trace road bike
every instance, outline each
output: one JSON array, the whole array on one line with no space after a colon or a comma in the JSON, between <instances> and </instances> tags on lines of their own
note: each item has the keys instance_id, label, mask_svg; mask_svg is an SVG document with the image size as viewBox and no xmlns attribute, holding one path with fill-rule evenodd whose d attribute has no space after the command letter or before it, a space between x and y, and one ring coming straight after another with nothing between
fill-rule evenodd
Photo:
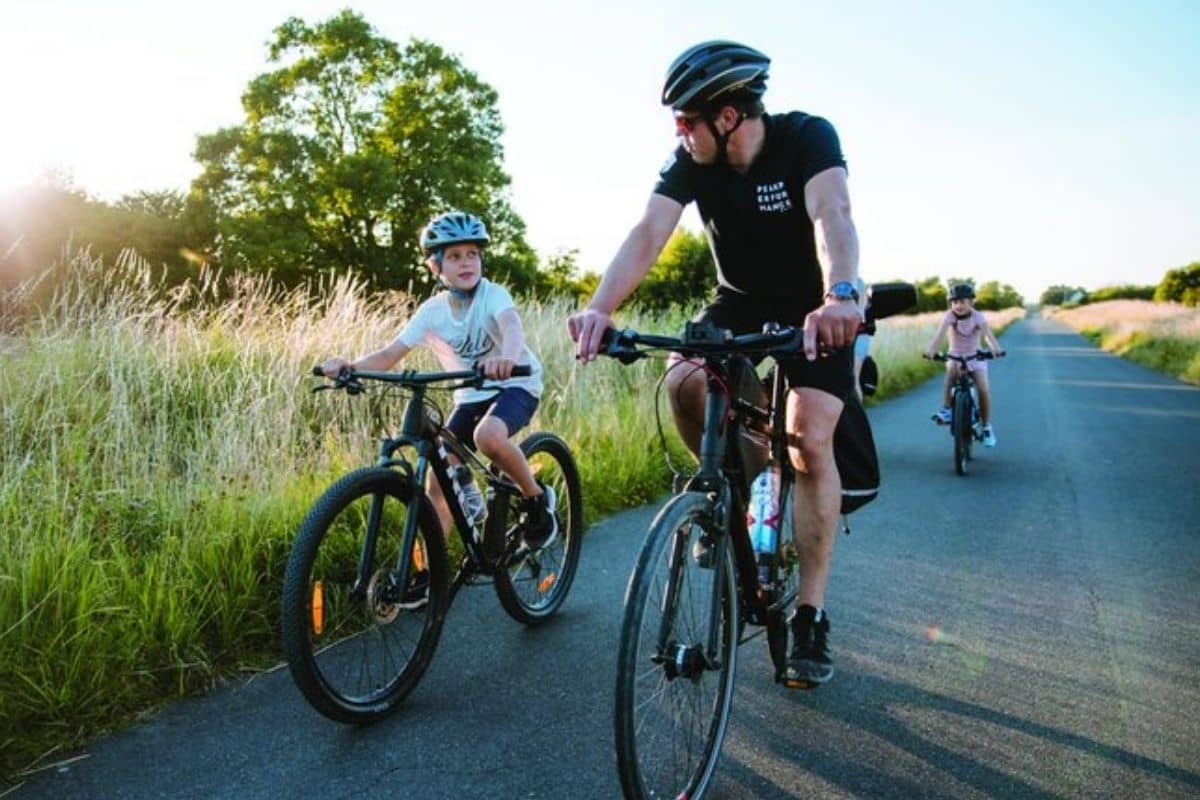
<instances>
[{"instance_id":1,"label":"road bike","mask_svg":"<svg viewBox=\"0 0 1200 800\"><path fill-rule=\"evenodd\" d=\"M964 356L941 353L934 354L932 360L942 362L951 361L959 364L961 368L951 387L951 419L949 427L954 444L954 462L956 473L962 476L967 475L967 464L972 458L973 441L982 441L984 437L982 423L980 419L977 389L969 367L970 362L976 360L992 360L996 355L988 351L979 350L975 354ZM935 415L934 420L940 424L947 424Z\"/></svg>"},{"instance_id":2,"label":"road bike","mask_svg":"<svg viewBox=\"0 0 1200 800\"><path fill-rule=\"evenodd\" d=\"M782 369L774 368L767 390L760 381L752 359L803 357L803 331L793 327L766 326L763 332L736 336L710 325L688 323L681 337L650 335L630 330L608 332L600 352L627 364L655 353L674 352L699 362L679 361L671 369L700 369L707 378L705 416L697 473L686 477L652 522L626 590L617 669L615 735L620 779L625 798L701 798L713 778L730 715L738 646L765 632L776 681L784 682L788 643L787 615L799 593L797 556L790 535L778 536L778 548L759 578L762 561L753 550L745 522L750 483L770 458L781 469L779 502L786 519L795 473L787 456L786 381ZM905 309L915 301L913 286L902 284L872 286L866 325L873 333L874 320ZM759 628L747 636L746 626Z\"/></svg>"},{"instance_id":3,"label":"road bike","mask_svg":"<svg viewBox=\"0 0 1200 800\"><path fill-rule=\"evenodd\" d=\"M334 482L317 500L301 524L286 567L283 590L281 629L283 645L294 681L309 703L328 718L347 723L370 723L392 712L420 681L435 650L449 606L462 585L491 582L505 611L519 622L534 626L545 621L561 607L575 577L582 540L582 502L580 476L570 448L559 436L545 432L532 433L519 444L538 482L555 490L559 533L542 549L532 549L523 542L518 509L521 491L493 465L486 464L444 427L441 408L428 397L431 389L486 388L488 380L477 370L426 373L349 371L317 389L338 389L355 396L372 389L409 398L399 435L382 437L377 463L351 472ZM487 514L482 523L470 524L452 483L448 452L470 467L479 485L486 488ZM452 578L446 536L424 487L430 474L442 491L461 541L463 557ZM528 366L517 366L513 375L528 374Z\"/></svg>"}]
</instances>

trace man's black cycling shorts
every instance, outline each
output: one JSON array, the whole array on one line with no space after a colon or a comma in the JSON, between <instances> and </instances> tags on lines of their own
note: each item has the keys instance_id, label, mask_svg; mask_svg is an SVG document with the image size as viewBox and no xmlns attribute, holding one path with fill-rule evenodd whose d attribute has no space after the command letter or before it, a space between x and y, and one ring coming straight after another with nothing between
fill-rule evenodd
<instances>
[{"instance_id":1,"label":"man's black cycling shorts","mask_svg":"<svg viewBox=\"0 0 1200 800\"><path fill-rule=\"evenodd\" d=\"M753 297L718 290L716 297L693 317L693 322L706 322L732 331L734 335L761 332L765 323L770 322L803 327L805 315L813 309L801 302L774 298ZM852 346L837 349L810 362L801 353L796 359L780 359L790 388L816 388L845 401L853 387Z\"/></svg>"}]
</instances>

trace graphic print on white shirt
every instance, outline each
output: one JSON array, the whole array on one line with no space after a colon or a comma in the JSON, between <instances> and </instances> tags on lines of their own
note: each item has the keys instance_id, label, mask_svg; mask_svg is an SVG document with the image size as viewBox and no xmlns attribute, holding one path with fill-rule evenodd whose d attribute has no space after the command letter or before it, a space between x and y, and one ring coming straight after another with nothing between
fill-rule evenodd
<instances>
[{"instance_id":1,"label":"graphic print on white shirt","mask_svg":"<svg viewBox=\"0 0 1200 800\"><path fill-rule=\"evenodd\" d=\"M506 288L482 278L465 313L456 314L447 291L425 300L395 338L410 349L425 344L433 350L444 370L451 371L471 369L476 362L499 352L499 345L502 339L497 318L504 311L516 308ZM542 392L541 363L526 344L516 364L531 366L531 376L515 377L491 385L507 388L521 388L538 398ZM487 400L495 395L495 387L479 390L465 388L454 391L455 402L461 404Z\"/></svg>"}]
</instances>

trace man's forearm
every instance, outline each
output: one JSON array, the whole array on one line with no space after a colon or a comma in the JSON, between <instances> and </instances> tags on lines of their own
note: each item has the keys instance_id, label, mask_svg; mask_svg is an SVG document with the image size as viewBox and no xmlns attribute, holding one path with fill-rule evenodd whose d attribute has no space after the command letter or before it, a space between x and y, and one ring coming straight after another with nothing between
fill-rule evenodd
<instances>
[{"instance_id":1,"label":"man's forearm","mask_svg":"<svg viewBox=\"0 0 1200 800\"><path fill-rule=\"evenodd\" d=\"M587 307L611 315L638 286L652 267L656 254L654 243L648 233L636 227L626 238L604 274L598 287Z\"/></svg>"},{"instance_id":2,"label":"man's forearm","mask_svg":"<svg viewBox=\"0 0 1200 800\"><path fill-rule=\"evenodd\" d=\"M856 229L852 219L848 213L831 213L817 220L814 225L818 258L826 276L827 287L841 281L853 282L858 276L859 249Z\"/></svg>"}]
</instances>

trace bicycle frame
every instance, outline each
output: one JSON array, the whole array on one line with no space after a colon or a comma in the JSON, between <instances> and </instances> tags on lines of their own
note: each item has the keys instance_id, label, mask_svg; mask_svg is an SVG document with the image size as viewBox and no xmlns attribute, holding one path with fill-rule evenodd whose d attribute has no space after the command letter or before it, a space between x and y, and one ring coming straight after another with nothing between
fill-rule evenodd
<instances>
[{"instance_id":1,"label":"bicycle frame","mask_svg":"<svg viewBox=\"0 0 1200 800\"><path fill-rule=\"evenodd\" d=\"M518 489L501 476L496 468L485 464L442 425L433 422L425 413L426 384L406 385L413 394L405 410L400 433L393 437L383 437L376 466L396 469L405 475L413 496L412 511L405 519L402 542L394 574L397 585L406 585L411 567L411 556L421 515L426 508L435 511L432 502L424 490L427 476L431 470L446 502L466 555L450 586L450 600L474 573L492 574L497 567L483 550L487 535L471 536L462 533L471 529L459 502L449 472L450 466L440 440L464 463L470 463L486 476L490 506L495 495L519 493ZM383 496L377 494L372 501L357 577L351 593L355 595L365 594L370 578L370 566L374 561ZM396 451L409 446L417 453L414 461L396 457ZM487 526L503 524L497 515L489 515ZM363 377L374 377L377 373L357 373Z\"/></svg>"}]
</instances>

